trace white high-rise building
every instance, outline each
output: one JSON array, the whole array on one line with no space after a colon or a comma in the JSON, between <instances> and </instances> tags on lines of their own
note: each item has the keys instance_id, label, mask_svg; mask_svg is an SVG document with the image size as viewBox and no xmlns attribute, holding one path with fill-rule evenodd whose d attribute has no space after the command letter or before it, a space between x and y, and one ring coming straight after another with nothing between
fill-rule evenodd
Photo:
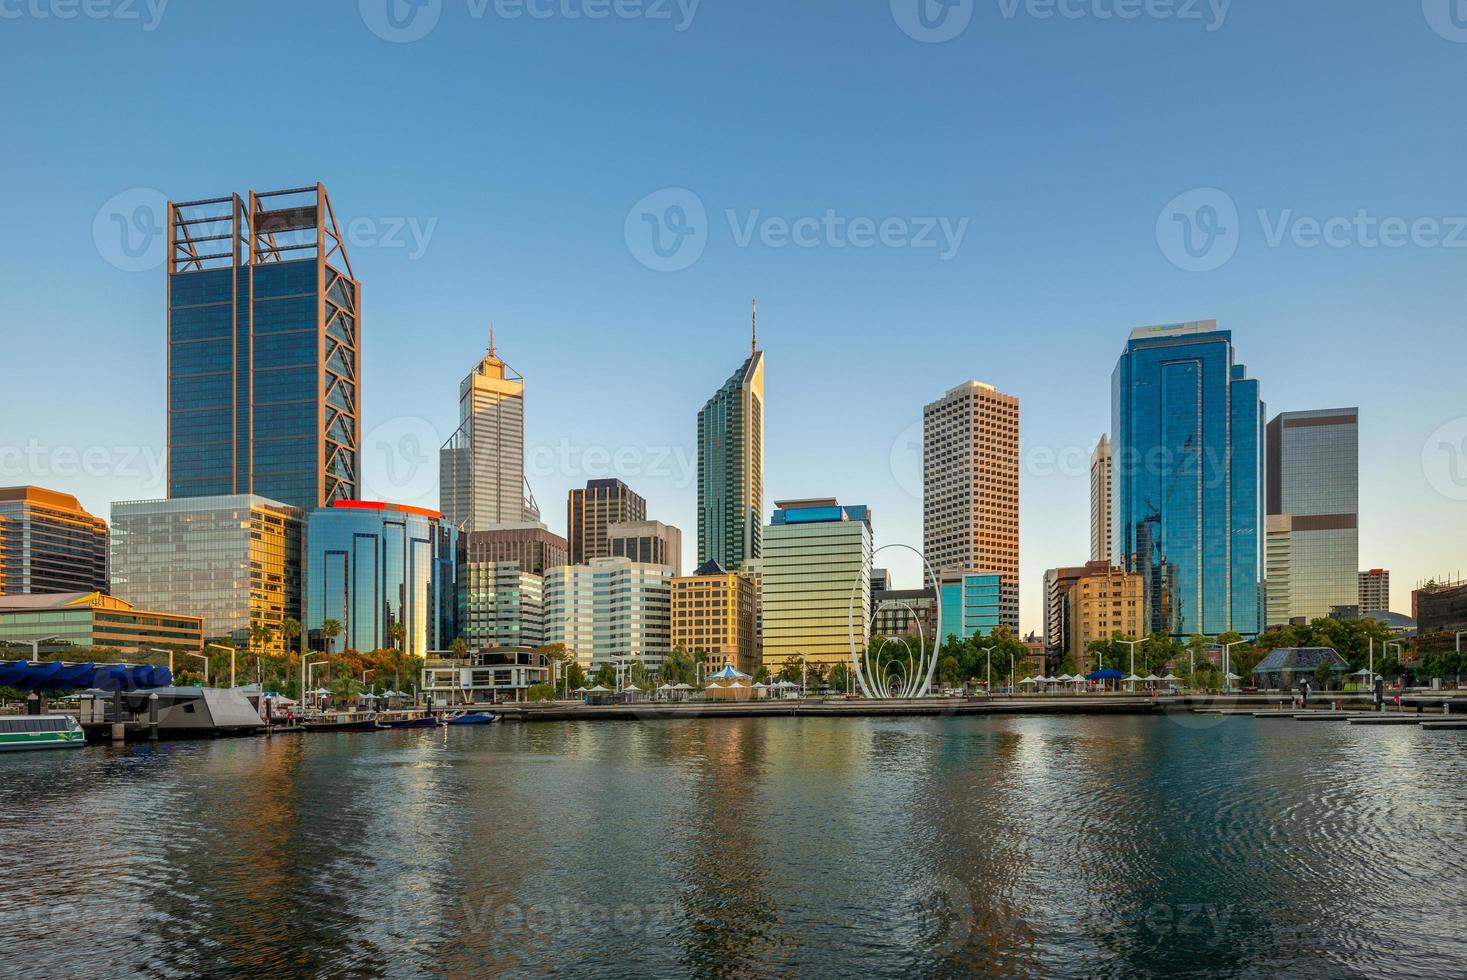
<instances>
[{"instance_id":1,"label":"white high-rise building","mask_svg":"<svg viewBox=\"0 0 1467 980\"><path fill-rule=\"evenodd\" d=\"M1090 473L1090 561L1111 561L1111 556L1112 462L1109 435L1103 434L1091 456Z\"/></svg>"},{"instance_id":2,"label":"white high-rise building","mask_svg":"<svg viewBox=\"0 0 1467 980\"><path fill-rule=\"evenodd\" d=\"M440 507L446 520L468 532L538 522L541 514L527 487L524 471L525 439L524 379L497 356L492 330L488 354L460 384L460 426L440 453Z\"/></svg>"},{"instance_id":3,"label":"white high-rise building","mask_svg":"<svg viewBox=\"0 0 1467 980\"><path fill-rule=\"evenodd\" d=\"M545 639L548 644L563 644L582 667L592 671L602 664L622 660L640 663L650 670L659 667L671 648L671 586L674 572L670 566L635 562L623 557L593 558L585 564L567 565L547 570L544 580L544 617Z\"/></svg>"}]
</instances>

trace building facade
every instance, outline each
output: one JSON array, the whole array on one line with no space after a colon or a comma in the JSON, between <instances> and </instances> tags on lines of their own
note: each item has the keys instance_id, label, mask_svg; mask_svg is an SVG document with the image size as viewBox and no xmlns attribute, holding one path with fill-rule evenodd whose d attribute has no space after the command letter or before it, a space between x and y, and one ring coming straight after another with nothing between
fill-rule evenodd
<instances>
[{"instance_id":1,"label":"building facade","mask_svg":"<svg viewBox=\"0 0 1467 980\"><path fill-rule=\"evenodd\" d=\"M1018 635L1019 617L1019 399L974 380L954 388L924 409L923 555L935 569L977 569L997 571L1001 578L1000 621Z\"/></svg>"},{"instance_id":2,"label":"building facade","mask_svg":"<svg viewBox=\"0 0 1467 980\"><path fill-rule=\"evenodd\" d=\"M460 565L458 573L458 634L468 645L470 652L477 653L488 650L520 647L534 650L545 644L543 588L543 576L524 571L516 561L493 562L471 562Z\"/></svg>"},{"instance_id":3,"label":"building facade","mask_svg":"<svg viewBox=\"0 0 1467 980\"><path fill-rule=\"evenodd\" d=\"M1090 561L1110 561L1112 552L1111 542L1112 496L1112 456L1109 436L1103 434L1091 456L1090 469Z\"/></svg>"},{"instance_id":4,"label":"building facade","mask_svg":"<svg viewBox=\"0 0 1467 980\"><path fill-rule=\"evenodd\" d=\"M109 535L107 522L88 513L74 496L33 486L0 488L0 595L19 595L109 591L108 561Z\"/></svg>"},{"instance_id":5,"label":"building facade","mask_svg":"<svg viewBox=\"0 0 1467 980\"><path fill-rule=\"evenodd\" d=\"M890 637L920 636L929 642L936 638L939 600L935 590L929 588L910 590L872 589L872 620L871 635Z\"/></svg>"},{"instance_id":6,"label":"building facade","mask_svg":"<svg viewBox=\"0 0 1467 980\"><path fill-rule=\"evenodd\" d=\"M575 488L569 491L567 521L568 560L570 564L583 564L595 558L611 557L608 531L612 524L645 521L647 517L646 500L619 479L589 480L585 488Z\"/></svg>"},{"instance_id":7,"label":"building facade","mask_svg":"<svg viewBox=\"0 0 1467 980\"><path fill-rule=\"evenodd\" d=\"M635 661L652 670L660 666L671 648L671 596L672 570L667 566L637 563L625 558L593 558L589 563L568 565L548 570L544 584L545 637L548 644L563 644L581 666L590 671L617 660Z\"/></svg>"},{"instance_id":8,"label":"building facade","mask_svg":"<svg viewBox=\"0 0 1467 980\"><path fill-rule=\"evenodd\" d=\"M607 530L608 547L611 557L624 557L639 563L665 565L673 569L674 575L680 576L682 572L682 539L680 529L657 521L641 521L637 522L621 522L610 525Z\"/></svg>"},{"instance_id":9,"label":"building facade","mask_svg":"<svg viewBox=\"0 0 1467 980\"><path fill-rule=\"evenodd\" d=\"M759 651L755 641L755 622L756 588L753 578L738 572L731 572L711 560L700 566L692 576L673 577L671 587L671 642L674 649L705 653L706 671L713 674L727 665L753 677L760 664Z\"/></svg>"},{"instance_id":10,"label":"building facade","mask_svg":"<svg viewBox=\"0 0 1467 980\"><path fill-rule=\"evenodd\" d=\"M945 641L948 636L956 636L961 640L989 634L1005 623L1002 608L1003 576L996 572L967 572L947 570L938 573L941 583L941 628L944 635L940 640Z\"/></svg>"},{"instance_id":11,"label":"building facade","mask_svg":"<svg viewBox=\"0 0 1467 980\"><path fill-rule=\"evenodd\" d=\"M1358 514L1359 489L1358 409L1352 408L1279 413L1267 426L1265 591L1266 595L1266 626L1285 625L1296 619L1308 621L1358 606L1359 600L1359 557Z\"/></svg>"},{"instance_id":12,"label":"building facade","mask_svg":"<svg viewBox=\"0 0 1467 980\"><path fill-rule=\"evenodd\" d=\"M1077 581L1088 574L1111 567L1109 561L1089 562L1084 565L1054 568L1046 571L1044 579L1044 636L1048 658L1060 660L1071 651L1071 614L1072 590Z\"/></svg>"},{"instance_id":13,"label":"building facade","mask_svg":"<svg viewBox=\"0 0 1467 980\"><path fill-rule=\"evenodd\" d=\"M459 391L459 427L440 452L440 504L445 519L463 532L485 531L500 526L539 522L541 516L527 485L524 470L525 444L524 428L525 420L524 379L497 355L492 329L488 354L462 382Z\"/></svg>"},{"instance_id":14,"label":"building facade","mask_svg":"<svg viewBox=\"0 0 1467 980\"><path fill-rule=\"evenodd\" d=\"M1369 616L1373 613L1386 612L1390 610L1390 571L1385 569L1373 569L1358 572L1357 588L1359 612L1361 616Z\"/></svg>"},{"instance_id":15,"label":"building facade","mask_svg":"<svg viewBox=\"0 0 1467 980\"><path fill-rule=\"evenodd\" d=\"M286 619L301 620L302 523L299 511L278 502L251 495L228 496L117 503L112 508L111 562L113 594L139 608L202 617L205 638L229 638L239 645L248 642L251 627L262 626L271 632L263 651L275 655L284 654L288 641L281 628Z\"/></svg>"},{"instance_id":16,"label":"building facade","mask_svg":"<svg viewBox=\"0 0 1467 980\"><path fill-rule=\"evenodd\" d=\"M420 657L448 648L457 637L457 530L434 511L401 505L355 501L339 501L331 507L315 510L307 517L304 544L307 583L304 622L313 644L323 649L327 639L322 629L330 619L341 625L341 634L329 642L332 651L395 649Z\"/></svg>"},{"instance_id":17,"label":"building facade","mask_svg":"<svg viewBox=\"0 0 1467 980\"><path fill-rule=\"evenodd\" d=\"M871 599L870 580L873 553L871 515L866 506L842 506L834 497L776 502L772 521L764 530L764 554L762 560L762 656L764 665L777 672L789 658L806 657L809 662L829 665L849 661L852 622L859 650L869 641Z\"/></svg>"},{"instance_id":18,"label":"building facade","mask_svg":"<svg viewBox=\"0 0 1467 980\"><path fill-rule=\"evenodd\" d=\"M709 400L698 414L698 532L697 560L700 564L712 560L729 569L739 569L745 561L757 559L762 555L764 419L764 354L758 350L755 332L750 356Z\"/></svg>"},{"instance_id":19,"label":"building facade","mask_svg":"<svg viewBox=\"0 0 1467 980\"><path fill-rule=\"evenodd\" d=\"M0 645L11 644L24 647L24 654L29 655L31 641L47 639L40 649L53 650L67 647L88 648L108 648L131 652L145 652L154 648L175 648L197 651L202 650L204 641L203 621L200 617L141 610L118 598L96 591L87 593L71 593L0 596Z\"/></svg>"},{"instance_id":20,"label":"building facade","mask_svg":"<svg viewBox=\"0 0 1467 980\"><path fill-rule=\"evenodd\" d=\"M542 577L548 569L567 564L568 558L568 546L565 538L551 532L543 524L522 524L517 526L506 526L492 530L472 532L460 536L462 555L461 563L491 564L508 561L516 563L522 571Z\"/></svg>"},{"instance_id":21,"label":"building facade","mask_svg":"<svg viewBox=\"0 0 1467 980\"><path fill-rule=\"evenodd\" d=\"M1096 562L1087 567L1087 573L1077 578L1069 591L1068 608L1070 623L1068 634L1068 652L1077 668L1082 670L1094 666L1090 663L1089 644L1095 641L1107 640L1117 634L1127 639L1138 640L1146 637L1147 622L1144 578L1139 574L1110 567L1108 563Z\"/></svg>"},{"instance_id":22,"label":"building facade","mask_svg":"<svg viewBox=\"0 0 1467 980\"><path fill-rule=\"evenodd\" d=\"M304 510L358 497L360 483L360 292L325 187L314 187L168 204L168 495L171 499L256 494Z\"/></svg>"},{"instance_id":23,"label":"building facade","mask_svg":"<svg viewBox=\"0 0 1467 980\"><path fill-rule=\"evenodd\" d=\"M1262 628L1264 409L1259 386L1235 360L1230 331L1218 330L1215 320L1134 330L1112 376L1113 565L1144 575L1151 631L1183 638L1199 633L1214 635L1233 630L1250 637Z\"/></svg>"},{"instance_id":24,"label":"building facade","mask_svg":"<svg viewBox=\"0 0 1467 980\"><path fill-rule=\"evenodd\" d=\"M1467 581L1442 583L1429 582L1412 592L1412 615L1416 621L1418 634L1423 637L1439 634L1453 634L1467 629Z\"/></svg>"}]
</instances>

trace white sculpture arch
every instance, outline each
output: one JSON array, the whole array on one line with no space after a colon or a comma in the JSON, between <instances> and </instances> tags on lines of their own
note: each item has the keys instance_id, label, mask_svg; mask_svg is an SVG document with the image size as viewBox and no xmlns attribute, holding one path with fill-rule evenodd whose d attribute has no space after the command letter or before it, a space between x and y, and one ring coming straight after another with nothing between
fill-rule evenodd
<instances>
[{"instance_id":1,"label":"white sculpture arch","mask_svg":"<svg viewBox=\"0 0 1467 980\"><path fill-rule=\"evenodd\" d=\"M884 700L896 697L905 699L926 697L929 693L939 657L942 629L941 582L931 565L917 549L904 544L891 544L875 549L872 557L889 548L901 548L912 552L921 560L936 598L937 619L933 650L928 654L920 619L909 604L902 603L912 610L918 623L920 653L914 658L909 650L904 670L899 666L895 672L901 678L894 695L888 682L890 673L878 671L880 650L893 638L885 638L881 647L874 651L868 647L863 654L858 653L854 625L855 601L860 582L859 574L853 583L848 611L848 629L850 648L850 664L863 694L866 698Z\"/></svg>"}]
</instances>

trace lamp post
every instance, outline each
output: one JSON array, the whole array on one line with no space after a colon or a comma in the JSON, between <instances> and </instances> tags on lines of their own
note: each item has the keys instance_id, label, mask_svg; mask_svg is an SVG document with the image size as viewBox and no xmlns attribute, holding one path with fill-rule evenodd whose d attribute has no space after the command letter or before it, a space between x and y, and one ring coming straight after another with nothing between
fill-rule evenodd
<instances>
[{"instance_id":1,"label":"lamp post","mask_svg":"<svg viewBox=\"0 0 1467 980\"><path fill-rule=\"evenodd\" d=\"M1141 640L1119 640L1119 642L1126 644L1130 646L1130 668L1129 672L1131 677L1137 676L1134 666L1135 652L1136 646L1145 641ZM1133 694L1134 692L1134 681L1130 681Z\"/></svg>"},{"instance_id":2,"label":"lamp post","mask_svg":"<svg viewBox=\"0 0 1467 980\"><path fill-rule=\"evenodd\" d=\"M174 655L173 650L160 648L147 648L147 652L157 654L166 655L168 658L168 667L171 675L174 667Z\"/></svg>"},{"instance_id":3,"label":"lamp post","mask_svg":"<svg viewBox=\"0 0 1467 980\"><path fill-rule=\"evenodd\" d=\"M1015 655L1011 649L1010 654L1011 667L1009 679L1009 692L1010 698L1014 698L1015 690L1016 664Z\"/></svg>"},{"instance_id":4,"label":"lamp post","mask_svg":"<svg viewBox=\"0 0 1467 980\"><path fill-rule=\"evenodd\" d=\"M1248 641L1241 639L1227 644L1220 644L1223 649L1225 693L1231 693L1231 648Z\"/></svg>"},{"instance_id":5,"label":"lamp post","mask_svg":"<svg viewBox=\"0 0 1467 980\"><path fill-rule=\"evenodd\" d=\"M59 636L53 635L29 641L32 648L31 662L35 663L39 662L39 648L41 644L62 638Z\"/></svg>"},{"instance_id":6,"label":"lamp post","mask_svg":"<svg viewBox=\"0 0 1467 980\"><path fill-rule=\"evenodd\" d=\"M230 653L230 688L236 687L236 648L210 643L205 644L206 649L213 649Z\"/></svg>"},{"instance_id":7,"label":"lamp post","mask_svg":"<svg viewBox=\"0 0 1467 980\"><path fill-rule=\"evenodd\" d=\"M311 664L306 668L308 683L314 685L314 670L319 667L325 666L330 667L329 662L319 662ZM319 710L319 698L316 699L316 706Z\"/></svg>"},{"instance_id":8,"label":"lamp post","mask_svg":"<svg viewBox=\"0 0 1467 980\"><path fill-rule=\"evenodd\" d=\"M991 654L996 645L991 645L988 647L978 649L986 654L985 695L986 699L991 699L992 694L991 683Z\"/></svg>"},{"instance_id":9,"label":"lamp post","mask_svg":"<svg viewBox=\"0 0 1467 980\"><path fill-rule=\"evenodd\" d=\"M1398 665L1404 660L1404 645L1398 641L1388 641L1383 644L1383 653L1388 651L1393 646L1398 647Z\"/></svg>"},{"instance_id":10,"label":"lamp post","mask_svg":"<svg viewBox=\"0 0 1467 980\"><path fill-rule=\"evenodd\" d=\"M801 654L796 654L802 662L802 676L801 695L802 701L808 697L808 661L805 655Z\"/></svg>"},{"instance_id":11,"label":"lamp post","mask_svg":"<svg viewBox=\"0 0 1467 980\"><path fill-rule=\"evenodd\" d=\"M186 656L197 658L203 661L203 672L204 686L209 687L209 658L204 654L185 651Z\"/></svg>"},{"instance_id":12,"label":"lamp post","mask_svg":"<svg viewBox=\"0 0 1467 980\"><path fill-rule=\"evenodd\" d=\"M301 661L301 682L299 694L302 706L304 707L308 682L307 673L307 661L312 657L321 655L320 651L309 651L302 654Z\"/></svg>"}]
</instances>

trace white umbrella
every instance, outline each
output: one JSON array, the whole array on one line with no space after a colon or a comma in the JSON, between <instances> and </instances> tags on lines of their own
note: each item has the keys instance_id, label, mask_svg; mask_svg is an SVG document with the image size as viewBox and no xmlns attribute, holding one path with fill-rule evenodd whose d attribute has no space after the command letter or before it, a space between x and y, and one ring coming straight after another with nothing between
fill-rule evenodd
<instances>
[{"instance_id":1,"label":"white umbrella","mask_svg":"<svg viewBox=\"0 0 1467 980\"><path fill-rule=\"evenodd\" d=\"M623 693L630 693L635 692L639 693L641 690L637 685L633 684L629 684L623 689Z\"/></svg>"},{"instance_id":2,"label":"white umbrella","mask_svg":"<svg viewBox=\"0 0 1467 980\"><path fill-rule=\"evenodd\" d=\"M1136 682L1145 680L1146 679L1139 676L1133 673L1123 679L1128 682Z\"/></svg>"},{"instance_id":3,"label":"white umbrella","mask_svg":"<svg viewBox=\"0 0 1467 980\"><path fill-rule=\"evenodd\" d=\"M658 688L659 691L670 691L675 690L675 686L669 683L665 683Z\"/></svg>"},{"instance_id":4,"label":"white umbrella","mask_svg":"<svg viewBox=\"0 0 1467 980\"><path fill-rule=\"evenodd\" d=\"M586 693L611 693L610 689L602 685L597 685L591 689Z\"/></svg>"},{"instance_id":5,"label":"white umbrella","mask_svg":"<svg viewBox=\"0 0 1467 980\"><path fill-rule=\"evenodd\" d=\"M574 693L578 693L583 694L588 693L588 689L583 686L575 689Z\"/></svg>"},{"instance_id":6,"label":"white umbrella","mask_svg":"<svg viewBox=\"0 0 1467 980\"><path fill-rule=\"evenodd\" d=\"M1070 681L1074 679L1072 675L1066 674L1062 674L1055 679L1060 682L1066 682Z\"/></svg>"},{"instance_id":7,"label":"white umbrella","mask_svg":"<svg viewBox=\"0 0 1467 980\"><path fill-rule=\"evenodd\" d=\"M1038 683L1037 679L1033 677L1028 677L1023 679L1019 682L1021 685L1028 684L1033 684Z\"/></svg>"},{"instance_id":8,"label":"white umbrella","mask_svg":"<svg viewBox=\"0 0 1467 980\"><path fill-rule=\"evenodd\" d=\"M728 686L728 689L748 689L749 686L736 681Z\"/></svg>"},{"instance_id":9,"label":"white umbrella","mask_svg":"<svg viewBox=\"0 0 1467 980\"><path fill-rule=\"evenodd\" d=\"M694 690L693 686L686 683L680 683L676 685L674 689L680 691L687 691Z\"/></svg>"},{"instance_id":10,"label":"white umbrella","mask_svg":"<svg viewBox=\"0 0 1467 980\"><path fill-rule=\"evenodd\" d=\"M1144 680L1148 682L1155 682L1160 681L1164 679L1156 675L1155 676L1154 672L1147 675Z\"/></svg>"},{"instance_id":11,"label":"white umbrella","mask_svg":"<svg viewBox=\"0 0 1467 980\"><path fill-rule=\"evenodd\" d=\"M753 685L753 689L758 690L767 690L769 686L761 682Z\"/></svg>"},{"instance_id":12,"label":"white umbrella","mask_svg":"<svg viewBox=\"0 0 1467 980\"><path fill-rule=\"evenodd\" d=\"M1230 681L1237 680L1241 680L1242 678L1235 674L1230 672L1226 675L1226 679Z\"/></svg>"}]
</instances>

